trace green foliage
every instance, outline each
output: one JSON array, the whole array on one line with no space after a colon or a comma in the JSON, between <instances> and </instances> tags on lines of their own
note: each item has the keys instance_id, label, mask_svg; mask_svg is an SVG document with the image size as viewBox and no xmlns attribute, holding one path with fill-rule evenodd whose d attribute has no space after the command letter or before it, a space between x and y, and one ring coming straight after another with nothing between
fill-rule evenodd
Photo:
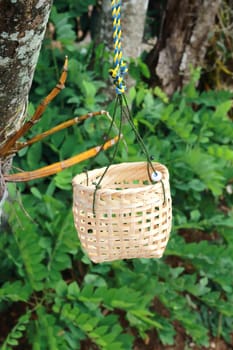
<instances>
[{"instance_id":1,"label":"green foliage","mask_svg":"<svg viewBox=\"0 0 233 350\"><path fill-rule=\"evenodd\" d=\"M149 72L142 60L130 63L130 71L138 83L129 92L136 127L142 135L150 153L155 159L167 165L170 172L173 206L173 231L163 259L139 259L99 264L91 263L81 248L74 228L72 215L71 178L85 168L107 165L110 153L103 153L91 162L86 162L46 180L17 185L9 185L10 201L5 205L4 210L8 223L0 234L0 311L3 319L14 309L14 319L2 341L1 349L7 350L20 348L38 350L72 350L81 349L85 346L89 349L118 350L134 349L138 339L148 342L150 331L155 332L164 346L174 344L177 324L183 328L188 338L199 346L208 348L210 337L223 337L229 344L233 325L233 246L232 183L233 173L232 169L233 159L232 147L233 133L232 122L229 116L232 106L232 93L228 91L212 91L200 92L196 87L201 71L193 71L190 83L181 91L176 93L170 98L158 87L152 89L142 82L142 77L149 78ZM27 137L33 136L61 122L90 111L106 108L106 97L103 91L106 86L109 58L102 45L94 49L92 44L79 47L74 43L75 33L74 17L86 13L87 6L96 1L71 1L56 1L51 17L56 30L56 39L62 44L62 51L51 48L51 42L47 39L43 48L33 86L28 114L32 115L38 103L56 83L64 56L69 52L70 58L67 87L48 107L42 120L28 133ZM101 117L56 134L40 143L19 152L14 164L19 168L32 169L72 156L102 142L103 135L108 129L109 121ZM129 151L121 144L116 161L144 160L134 136L128 125L124 125L124 135ZM114 110L111 103L107 110Z\"/></svg>"},{"instance_id":2,"label":"green foliage","mask_svg":"<svg viewBox=\"0 0 233 350\"><path fill-rule=\"evenodd\" d=\"M66 325L68 329L73 330L74 327L78 328L77 338L83 339L86 336L102 349L122 349L129 348L132 343L132 337L129 335L123 334L123 329L118 323L119 321L116 315L110 314L106 315L100 311L101 304L105 298L105 291L108 289L102 290L101 287L95 291L93 287L89 285L80 290L76 282L71 283L68 287L64 282L60 282L57 286L57 295L56 302L53 309L55 313L59 314L61 319ZM120 291L118 291L118 292L120 296Z\"/></svg>"},{"instance_id":3,"label":"green foliage","mask_svg":"<svg viewBox=\"0 0 233 350\"><path fill-rule=\"evenodd\" d=\"M6 282L1 286L0 295L0 303L6 301L10 301L14 302L18 301L22 301L26 302L29 299L30 295L31 289L28 284L24 285L23 286L22 282L19 280L16 281L11 283L10 282Z\"/></svg>"},{"instance_id":4,"label":"green foliage","mask_svg":"<svg viewBox=\"0 0 233 350\"><path fill-rule=\"evenodd\" d=\"M19 345L19 339L22 338L23 335L28 325L31 313L29 312L25 313L27 314L22 315L19 319L17 323L12 329L11 331L7 336L4 342L1 347L1 350L10 350L14 348L18 345Z\"/></svg>"}]
</instances>

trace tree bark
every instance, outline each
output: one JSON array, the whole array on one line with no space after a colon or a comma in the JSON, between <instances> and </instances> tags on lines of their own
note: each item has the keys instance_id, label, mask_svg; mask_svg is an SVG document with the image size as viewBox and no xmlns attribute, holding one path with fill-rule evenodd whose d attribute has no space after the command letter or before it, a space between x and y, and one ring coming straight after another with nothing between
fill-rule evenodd
<instances>
[{"instance_id":1,"label":"tree bark","mask_svg":"<svg viewBox=\"0 0 233 350\"><path fill-rule=\"evenodd\" d=\"M149 65L152 69L152 74L157 82L169 96L176 90L182 87L189 80L190 74L190 65L195 67L199 66L203 66L203 62L208 44L209 33L213 30L216 16L221 0L168 0L164 15L164 19L161 24L162 25L158 39L155 47L148 58Z\"/></svg>"},{"instance_id":2,"label":"tree bark","mask_svg":"<svg viewBox=\"0 0 233 350\"><path fill-rule=\"evenodd\" d=\"M0 0L0 106L1 110L0 123L0 147L3 146L7 139L18 130L24 121L26 116L28 96L41 46L45 31L51 7L52 0ZM11 165L10 159L0 159L0 208L1 206L1 200L6 192L4 180L4 173L8 172Z\"/></svg>"},{"instance_id":3,"label":"tree bark","mask_svg":"<svg viewBox=\"0 0 233 350\"><path fill-rule=\"evenodd\" d=\"M126 0L123 1L122 16L122 22L123 38L122 43L125 57L129 57L136 58L140 56L142 52L143 48L142 41L143 43L143 37L145 24L145 20L148 6L149 0Z\"/></svg>"}]
</instances>

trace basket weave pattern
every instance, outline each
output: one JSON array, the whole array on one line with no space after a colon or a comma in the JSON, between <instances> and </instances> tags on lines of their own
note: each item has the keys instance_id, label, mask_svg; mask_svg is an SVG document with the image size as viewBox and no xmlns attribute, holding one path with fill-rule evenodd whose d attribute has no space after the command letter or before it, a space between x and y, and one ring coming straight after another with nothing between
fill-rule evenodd
<instances>
[{"instance_id":1,"label":"basket weave pattern","mask_svg":"<svg viewBox=\"0 0 233 350\"><path fill-rule=\"evenodd\" d=\"M95 189L95 183L97 183L105 168L94 170L88 172L88 186L86 173L81 174L76 176L73 180L74 199L73 200L73 210L75 226L82 246L92 261L97 262L110 261L120 259L161 257L166 247L170 233L172 216L171 201L168 171L166 167L158 163L154 163L154 168L162 173L162 180L154 184L150 183L147 171L147 164L143 162L135 163L123 163L111 166L108 170L101 182L100 189L97 190L95 200L95 216L93 212L93 201Z\"/></svg>"}]
</instances>

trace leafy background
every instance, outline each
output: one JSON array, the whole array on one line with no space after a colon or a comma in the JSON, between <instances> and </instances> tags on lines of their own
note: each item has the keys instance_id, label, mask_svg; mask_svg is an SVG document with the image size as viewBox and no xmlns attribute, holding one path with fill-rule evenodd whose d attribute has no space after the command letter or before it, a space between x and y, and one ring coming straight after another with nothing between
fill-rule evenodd
<instances>
[{"instance_id":1,"label":"leafy background","mask_svg":"<svg viewBox=\"0 0 233 350\"><path fill-rule=\"evenodd\" d=\"M173 202L173 226L170 240L163 259L138 259L93 265L82 250L74 228L71 210L72 204L71 177L85 169L107 165L112 151L101 154L96 158L66 170L53 177L24 184L9 184L10 197L4 208L4 227L0 237L1 288L0 293L1 330L0 339L2 350L17 349L49 350L92 349L114 350L143 349L176 349L176 344L182 349L210 349L214 340L219 349L232 349L233 337L233 224L232 197L233 161L232 92L228 89L198 89L201 70L193 70L189 84L169 99L159 87L151 87L144 81L150 73L143 60L139 59L130 65L130 73L136 80L135 85L128 93L128 99L132 104L135 125L143 137L151 155L169 167ZM50 25L41 53L30 97L29 115L32 115L40 100L55 86L66 54L70 57L67 87L48 107L42 119L26 136L30 137L74 116L106 108L111 112L113 107L105 92L108 85L108 70L111 64L111 54L106 53L103 46L94 47L93 43L77 43L76 26L76 16L81 18L83 28L89 25L86 9L96 1L70 1L56 1L51 14ZM15 168L34 169L67 158L100 143L107 126L105 119L90 120L80 127L74 126L19 152L14 163ZM128 152L122 144L115 161L144 160L140 148L135 142L134 135L128 126L124 124L124 136L128 146Z\"/></svg>"}]
</instances>

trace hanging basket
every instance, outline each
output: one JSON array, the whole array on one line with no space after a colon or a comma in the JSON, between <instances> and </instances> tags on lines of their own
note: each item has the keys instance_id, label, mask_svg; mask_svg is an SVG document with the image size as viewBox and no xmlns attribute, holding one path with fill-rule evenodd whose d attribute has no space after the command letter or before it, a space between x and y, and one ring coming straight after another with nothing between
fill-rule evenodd
<instances>
[{"instance_id":1,"label":"hanging basket","mask_svg":"<svg viewBox=\"0 0 233 350\"><path fill-rule=\"evenodd\" d=\"M101 181L101 187L95 192L96 184L106 168L91 171L76 176L73 180L73 210L75 226L83 248L93 262L98 262L111 261L119 259L140 258L160 258L165 250L168 241L171 228L172 212L168 170L165 166L158 163L153 163L155 170L161 172L162 176L162 180L152 185L149 179L147 169L147 163L143 162L135 163L123 163L111 166ZM94 192L95 196L94 213L93 208Z\"/></svg>"}]
</instances>

